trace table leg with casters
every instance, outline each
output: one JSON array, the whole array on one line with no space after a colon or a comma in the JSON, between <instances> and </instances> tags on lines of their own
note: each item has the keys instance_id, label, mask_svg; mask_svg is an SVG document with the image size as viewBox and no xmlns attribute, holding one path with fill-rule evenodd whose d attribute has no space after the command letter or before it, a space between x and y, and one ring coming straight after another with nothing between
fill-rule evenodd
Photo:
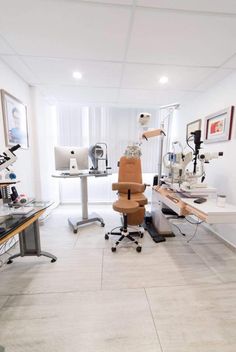
<instances>
[{"instance_id":1,"label":"table leg with casters","mask_svg":"<svg viewBox=\"0 0 236 352\"><path fill-rule=\"evenodd\" d=\"M77 233L78 229L81 225L84 225L98 221L99 222L100 222L102 227L106 226L105 225L103 218L96 213L91 213L89 216L88 211L88 193L87 176L82 176L80 177L81 185L81 193L82 213L82 217L80 218L69 218L68 220L69 224L72 228L74 233Z\"/></svg>"},{"instance_id":2,"label":"table leg with casters","mask_svg":"<svg viewBox=\"0 0 236 352\"><path fill-rule=\"evenodd\" d=\"M20 252L13 255L9 257L7 264L11 264L15 258L19 257L30 256L44 256L50 258L51 258L51 262L55 262L57 259L57 257L48 252L42 251L41 248L40 237L39 222L37 219L35 222L31 224L28 228L19 233L19 238Z\"/></svg>"}]
</instances>

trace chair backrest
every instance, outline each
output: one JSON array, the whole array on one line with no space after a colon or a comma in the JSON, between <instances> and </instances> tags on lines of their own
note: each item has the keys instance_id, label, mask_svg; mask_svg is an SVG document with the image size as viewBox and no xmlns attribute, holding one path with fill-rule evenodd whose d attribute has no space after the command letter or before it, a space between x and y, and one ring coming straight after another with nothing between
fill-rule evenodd
<instances>
[{"instance_id":1,"label":"chair backrest","mask_svg":"<svg viewBox=\"0 0 236 352\"><path fill-rule=\"evenodd\" d=\"M142 177L141 162L140 158L128 158L125 156L120 157L119 165L118 182L134 182L143 184L142 183Z\"/></svg>"}]
</instances>

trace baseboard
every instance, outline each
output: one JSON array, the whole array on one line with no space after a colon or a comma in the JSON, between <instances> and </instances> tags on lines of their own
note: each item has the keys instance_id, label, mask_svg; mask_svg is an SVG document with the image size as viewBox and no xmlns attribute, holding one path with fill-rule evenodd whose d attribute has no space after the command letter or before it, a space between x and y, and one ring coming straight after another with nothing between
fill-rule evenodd
<instances>
[{"instance_id":1,"label":"baseboard","mask_svg":"<svg viewBox=\"0 0 236 352\"><path fill-rule=\"evenodd\" d=\"M202 226L206 228L208 230L215 236L223 243L232 250L236 252L236 246L234 244L223 237L222 236L222 235L209 224L203 223Z\"/></svg>"}]
</instances>

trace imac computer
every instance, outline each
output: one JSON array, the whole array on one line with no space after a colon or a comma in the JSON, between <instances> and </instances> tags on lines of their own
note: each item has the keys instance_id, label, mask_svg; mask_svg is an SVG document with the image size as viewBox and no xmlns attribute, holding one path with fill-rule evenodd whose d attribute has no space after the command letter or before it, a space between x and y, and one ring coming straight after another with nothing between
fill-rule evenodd
<instances>
[{"instance_id":1,"label":"imac computer","mask_svg":"<svg viewBox=\"0 0 236 352\"><path fill-rule=\"evenodd\" d=\"M88 170L89 167L88 162L88 148L86 147L73 147L65 146L61 147L58 146L54 148L55 154L55 166L56 170L62 171L66 171L68 174L72 175L76 175L80 174L83 170Z\"/></svg>"}]
</instances>

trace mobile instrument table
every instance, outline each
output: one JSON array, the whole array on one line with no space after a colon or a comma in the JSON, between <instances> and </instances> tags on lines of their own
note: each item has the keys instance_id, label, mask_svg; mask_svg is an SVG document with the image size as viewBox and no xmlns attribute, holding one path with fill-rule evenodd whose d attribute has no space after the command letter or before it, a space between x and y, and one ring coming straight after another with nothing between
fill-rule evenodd
<instances>
[{"instance_id":1,"label":"mobile instrument table","mask_svg":"<svg viewBox=\"0 0 236 352\"><path fill-rule=\"evenodd\" d=\"M100 222L102 227L106 226L102 217L96 213L91 213L89 216L88 211L88 191L87 178L90 177L105 177L112 174L106 172L102 173L95 173L83 172L85 173L80 173L75 175L71 175L68 173L56 174L52 175L52 177L59 178L80 178L81 188L81 195L82 213L82 217L73 218L69 217L68 220L69 224L72 228L74 233L77 233L79 226L95 222L97 221Z\"/></svg>"}]
</instances>

